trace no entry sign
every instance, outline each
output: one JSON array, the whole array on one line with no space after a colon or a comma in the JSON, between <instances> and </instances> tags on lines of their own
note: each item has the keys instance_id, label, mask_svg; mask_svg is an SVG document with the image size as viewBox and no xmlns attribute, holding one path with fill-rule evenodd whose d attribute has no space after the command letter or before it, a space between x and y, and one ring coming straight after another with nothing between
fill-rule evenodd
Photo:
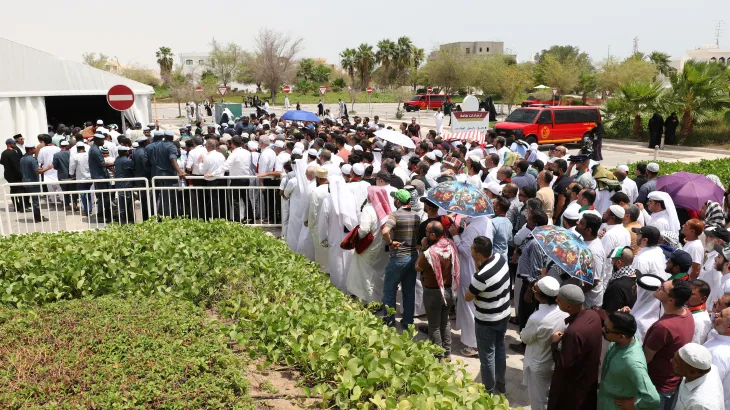
<instances>
[{"instance_id":1,"label":"no entry sign","mask_svg":"<svg viewBox=\"0 0 730 410\"><path fill-rule=\"evenodd\" d=\"M430 93L432 93L433 89L433 87L432 86L428 86L427 88L427 92Z\"/></svg>"},{"instance_id":2,"label":"no entry sign","mask_svg":"<svg viewBox=\"0 0 730 410\"><path fill-rule=\"evenodd\" d=\"M195 92L198 93L203 93L204 90L203 89L201 86L197 86L195 89Z\"/></svg>"},{"instance_id":3,"label":"no entry sign","mask_svg":"<svg viewBox=\"0 0 730 410\"><path fill-rule=\"evenodd\" d=\"M115 85L108 90L107 96L107 100L110 106L114 109L118 111L124 111L130 108L134 105L135 98L132 90L128 87L124 85Z\"/></svg>"},{"instance_id":4,"label":"no entry sign","mask_svg":"<svg viewBox=\"0 0 730 410\"><path fill-rule=\"evenodd\" d=\"M372 94L373 90L371 87L368 87L366 90L366 91L368 94Z\"/></svg>"},{"instance_id":5,"label":"no entry sign","mask_svg":"<svg viewBox=\"0 0 730 410\"><path fill-rule=\"evenodd\" d=\"M287 94L289 94L291 91L291 86L287 85L283 87L283 92Z\"/></svg>"}]
</instances>

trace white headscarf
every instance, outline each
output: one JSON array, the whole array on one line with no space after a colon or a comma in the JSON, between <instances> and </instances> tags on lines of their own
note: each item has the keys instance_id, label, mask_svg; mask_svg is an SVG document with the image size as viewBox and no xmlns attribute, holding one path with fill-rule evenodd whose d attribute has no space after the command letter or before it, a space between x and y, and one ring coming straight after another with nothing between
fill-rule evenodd
<instances>
[{"instance_id":1,"label":"white headscarf","mask_svg":"<svg viewBox=\"0 0 730 410\"><path fill-rule=\"evenodd\" d=\"M328 177L329 184L329 188L334 209L344 227L351 231L358 223L358 220L355 201L352 200L352 194L343 177L338 175L333 175Z\"/></svg>"},{"instance_id":2,"label":"white headscarf","mask_svg":"<svg viewBox=\"0 0 730 410\"><path fill-rule=\"evenodd\" d=\"M675 206L671 197L668 193L661 191L653 191L648 195L648 199L652 199L663 202L667 212L669 219L670 231L675 232L679 232L681 228L677 214Z\"/></svg>"},{"instance_id":3,"label":"white headscarf","mask_svg":"<svg viewBox=\"0 0 730 410\"><path fill-rule=\"evenodd\" d=\"M309 204L310 196L312 188L311 181L306 176L306 171L308 167L307 162L303 159L296 159L294 169L299 191L302 199L302 204Z\"/></svg>"}]
</instances>

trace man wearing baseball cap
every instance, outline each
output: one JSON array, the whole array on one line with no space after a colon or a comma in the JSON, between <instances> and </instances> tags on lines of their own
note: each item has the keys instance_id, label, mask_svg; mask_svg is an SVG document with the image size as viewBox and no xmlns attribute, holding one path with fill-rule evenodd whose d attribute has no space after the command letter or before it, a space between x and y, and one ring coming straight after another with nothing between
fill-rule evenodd
<instances>
[{"instance_id":1,"label":"man wearing baseball cap","mask_svg":"<svg viewBox=\"0 0 730 410\"><path fill-rule=\"evenodd\" d=\"M686 251L680 250L676 250L670 254L664 253L667 258L665 271L669 276L668 280L680 279L686 281L690 279L689 274L692 264L692 258Z\"/></svg>"},{"instance_id":2,"label":"man wearing baseball cap","mask_svg":"<svg viewBox=\"0 0 730 410\"><path fill-rule=\"evenodd\" d=\"M392 212L382 227L383 240L390 249L390 259L386 267L384 277L383 303L385 313L385 307L396 308L396 293L400 284L403 298L403 315L401 321L401 325L406 328L413 323L413 319L415 304L415 294L416 274L415 265L418 255L418 229L420 222L420 218L417 213L413 212L409 204L411 195L406 189L400 189L390 194L394 201L396 211ZM384 322L390 326L395 326L395 319L394 315L384 314Z\"/></svg>"},{"instance_id":3,"label":"man wearing baseball cap","mask_svg":"<svg viewBox=\"0 0 730 410\"><path fill-rule=\"evenodd\" d=\"M712 291L709 301L712 307L716 300L724 294L730 292L730 247L724 247L716 246L715 249L718 253L715 259L715 268L721 275L717 289L717 291ZM717 312L713 306L713 312L714 310L716 314Z\"/></svg>"},{"instance_id":4,"label":"man wearing baseball cap","mask_svg":"<svg viewBox=\"0 0 730 410\"><path fill-rule=\"evenodd\" d=\"M698 279L705 281L710 287L711 291L707 303L708 307L711 311L713 301L717 299L720 295L721 275L715 268L716 261L715 260L719 253L715 248L716 246L720 249L726 246L730 240L730 231L720 227L710 226L705 229L704 247L707 252L704 263L701 269Z\"/></svg>"},{"instance_id":5,"label":"man wearing baseball cap","mask_svg":"<svg viewBox=\"0 0 730 410\"><path fill-rule=\"evenodd\" d=\"M675 410L707 409L720 410L725 408L722 382L717 367L712 365L713 357L710 351L705 347L695 343L688 343L676 352L671 362L673 371L676 376L683 378L678 390Z\"/></svg>"}]
</instances>

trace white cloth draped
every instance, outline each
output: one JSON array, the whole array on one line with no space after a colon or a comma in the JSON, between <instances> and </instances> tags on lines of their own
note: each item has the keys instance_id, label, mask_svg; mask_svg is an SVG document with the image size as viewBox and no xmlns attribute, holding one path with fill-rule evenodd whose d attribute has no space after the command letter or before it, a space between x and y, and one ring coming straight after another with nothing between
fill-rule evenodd
<instances>
[{"instance_id":1,"label":"white cloth draped","mask_svg":"<svg viewBox=\"0 0 730 410\"><path fill-rule=\"evenodd\" d=\"M643 343L646 333L651 325L661 317L662 313L661 304L659 300L654 297L653 293L638 286L636 287L637 297L631 312L635 318L637 323L637 334ZM641 248L634 261L632 266L643 274L650 274L657 275L665 280L670 276L665 272L666 262L662 249L659 247Z\"/></svg>"},{"instance_id":2,"label":"white cloth draped","mask_svg":"<svg viewBox=\"0 0 730 410\"><path fill-rule=\"evenodd\" d=\"M318 215L321 210L322 203L329 195L329 187L327 183L316 187L312 192L310 196L310 203L308 213L308 227L313 241L314 253L314 259L322 268L325 272L327 269L327 264L328 256L327 249L323 247L319 239L317 226L318 220Z\"/></svg>"},{"instance_id":3,"label":"white cloth draped","mask_svg":"<svg viewBox=\"0 0 730 410\"><path fill-rule=\"evenodd\" d=\"M331 176L328 178L330 195L324 199L318 213L317 234L320 243L327 242L327 271L330 275L330 279L333 285L347 294L347 275L354 250L344 250L339 246L345 237L344 228L351 231L357 223L354 203L349 196L349 191L344 180L341 176Z\"/></svg>"},{"instance_id":4,"label":"white cloth draped","mask_svg":"<svg viewBox=\"0 0 730 410\"><path fill-rule=\"evenodd\" d=\"M353 254L347 278L347 291L361 299L366 303L382 301L385 268L389 260L389 254L385 250L385 244L380 229L380 224L373 206L369 202L363 208L359 218L359 237L363 238L369 233L373 232L373 241L367 249L359 254Z\"/></svg>"}]
</instances>

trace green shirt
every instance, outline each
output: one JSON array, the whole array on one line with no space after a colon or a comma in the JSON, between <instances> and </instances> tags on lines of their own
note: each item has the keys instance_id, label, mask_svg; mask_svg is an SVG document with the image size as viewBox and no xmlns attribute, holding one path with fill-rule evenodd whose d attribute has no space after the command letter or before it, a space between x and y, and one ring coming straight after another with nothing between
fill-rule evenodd
<instances>
[{"instance_id":1,"label":"green shirt","mask_svg":"<svg viewBox=\"0 0 730 410\"><path fill-rule=\"evenodd\" d=\"M634 340L629 345L621 347L611 343L604 359L601 374L601 381L598 394L598 410L618 409L614 402L614 398L626 398L637 397L635 408L640 409L654 409L659 403L659 396L648 374L646 361L642 346L638 341Z\"/></svg>"}]
</instances>

